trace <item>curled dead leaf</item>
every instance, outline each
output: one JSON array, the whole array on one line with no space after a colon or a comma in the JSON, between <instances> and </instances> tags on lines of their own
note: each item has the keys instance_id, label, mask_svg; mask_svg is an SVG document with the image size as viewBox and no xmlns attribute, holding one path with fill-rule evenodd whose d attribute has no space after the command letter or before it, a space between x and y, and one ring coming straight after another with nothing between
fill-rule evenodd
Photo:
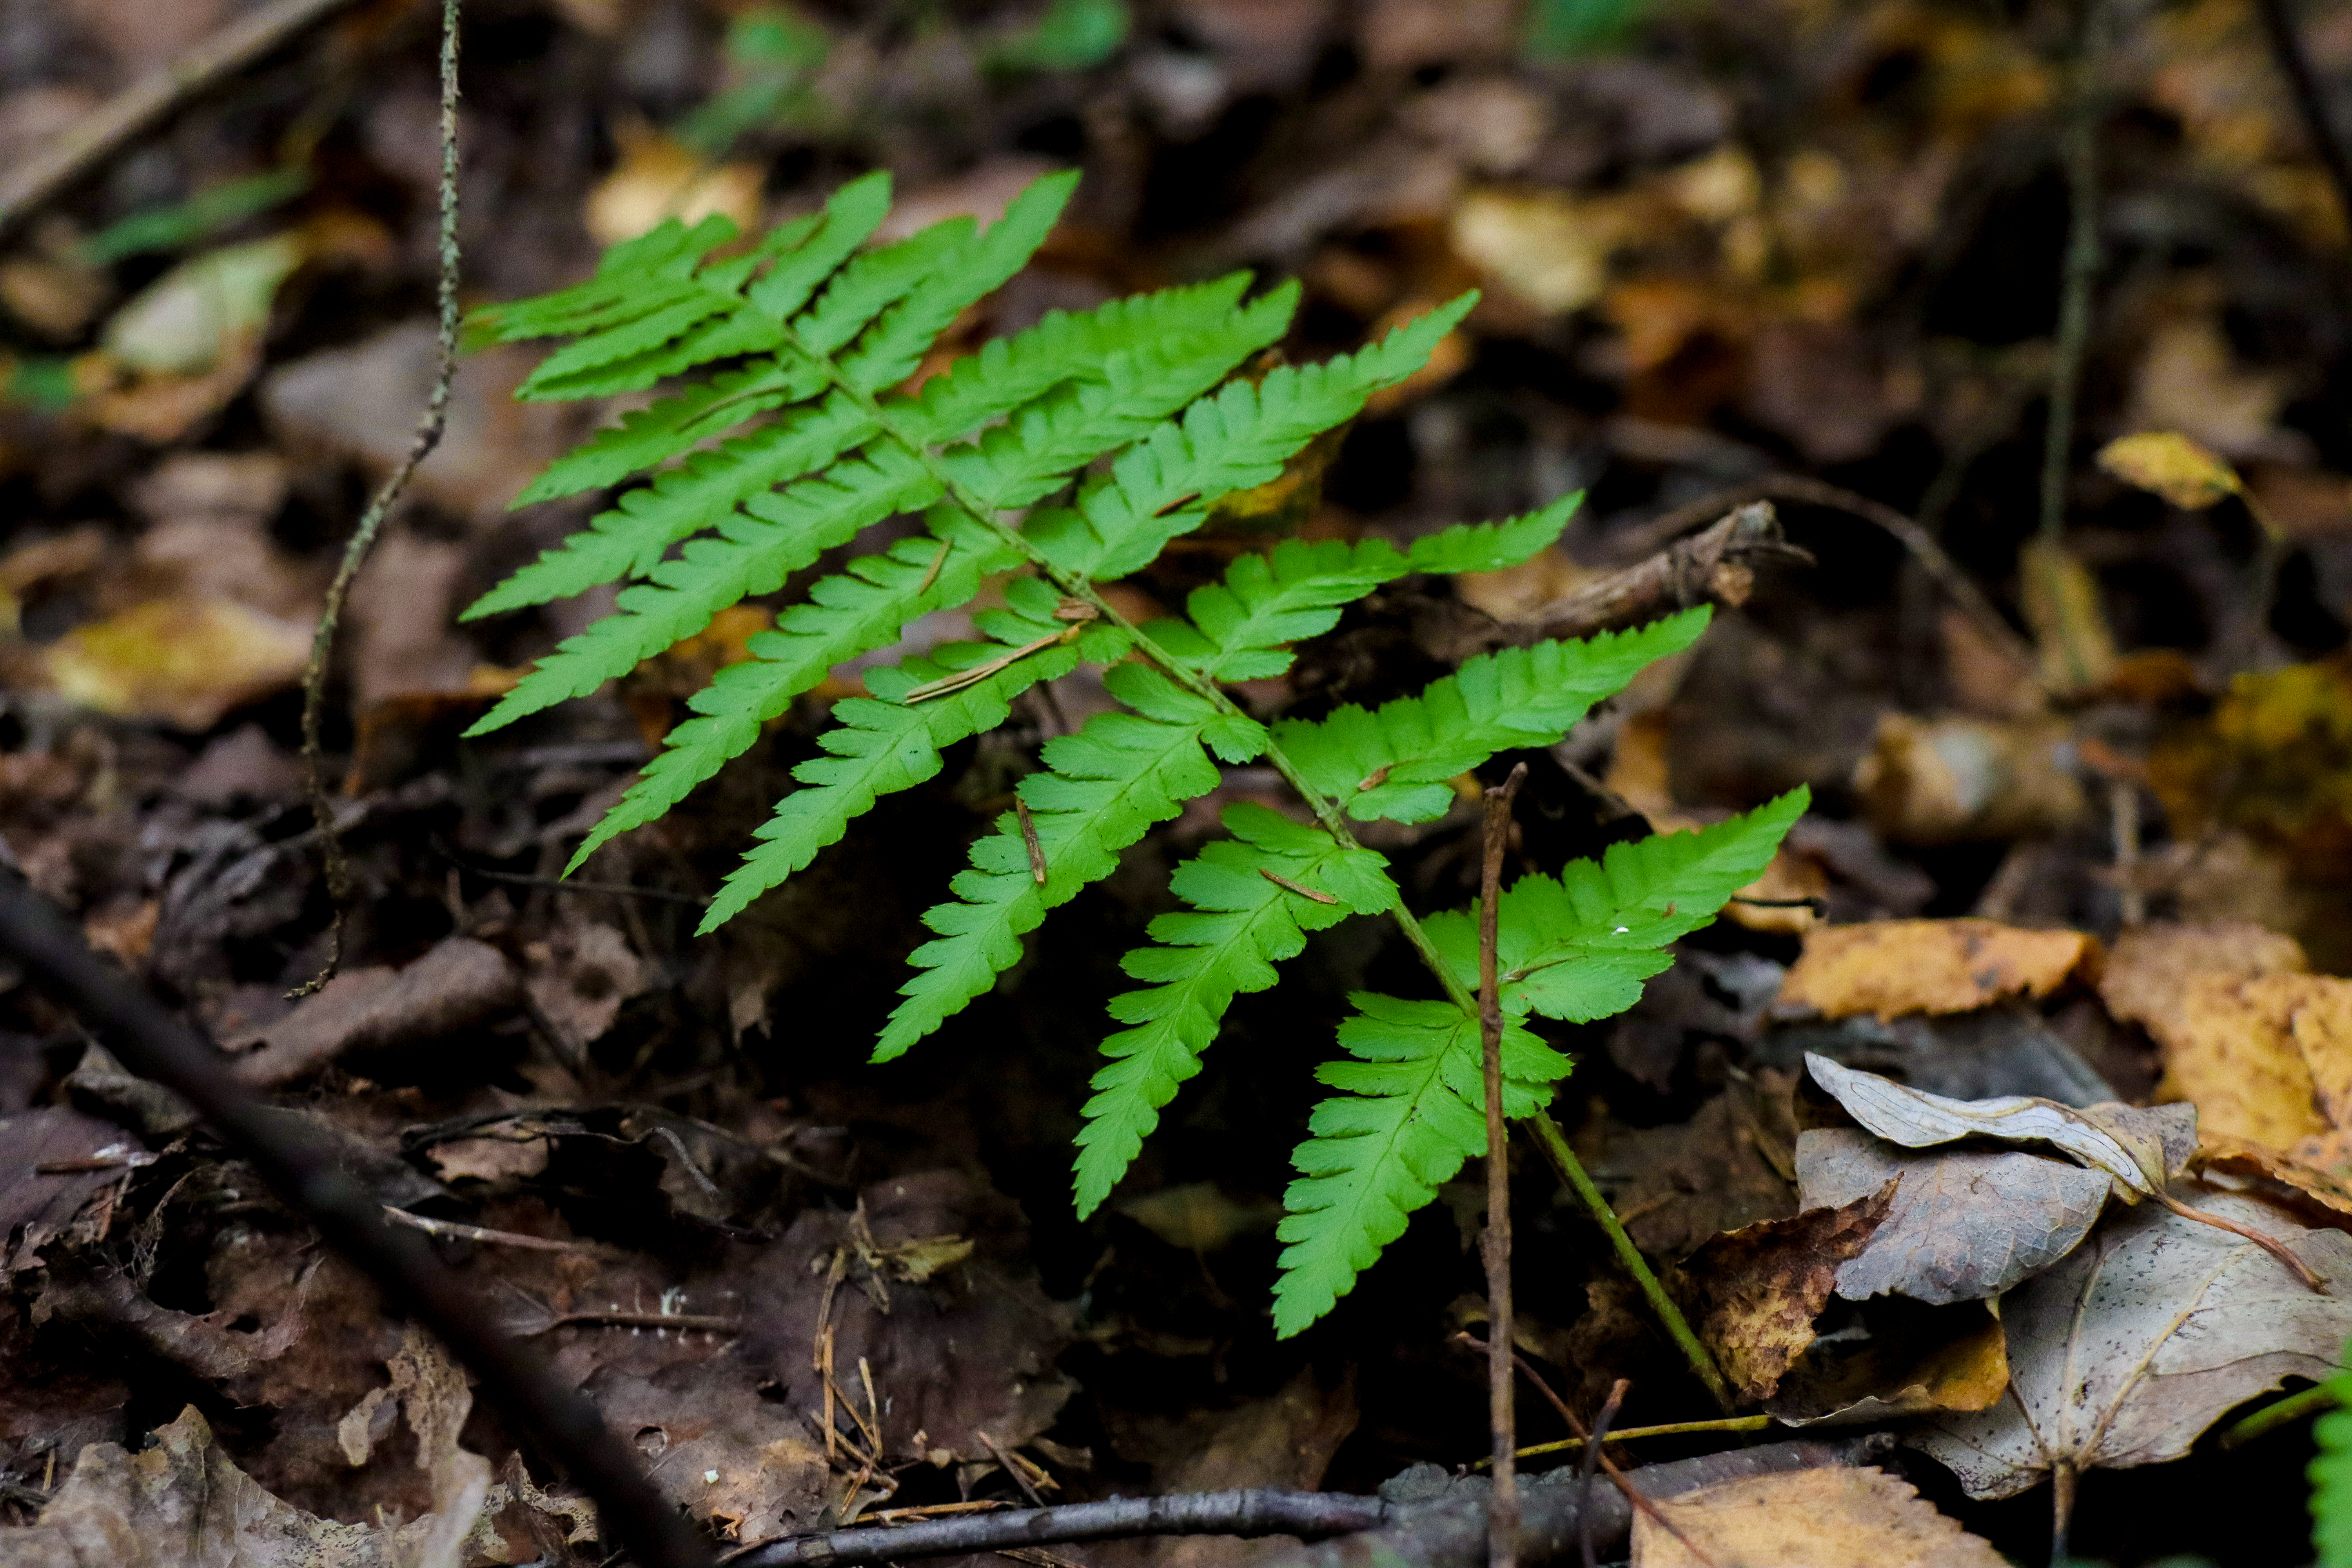
<instances>
[{"instance_id":1,"label":"curled dead leaf","mask_svg":"<svg viewBox=\"0 0 2352 1568\"><path fill-rule=\"evenodd\" d=\"M1715 1356L1734 1390L1748 1400L1771 1396L1784 1373L1814 1340L1814 1322L1830 1299L1840 1267L1862 1251L1888 1211L1895 1193L1891 1183L1876 1192L1835 1208L1820 1208L1723 1233L1699 1248L1675 1273L1694 1328Z\"/></svg>"}]
</instances>

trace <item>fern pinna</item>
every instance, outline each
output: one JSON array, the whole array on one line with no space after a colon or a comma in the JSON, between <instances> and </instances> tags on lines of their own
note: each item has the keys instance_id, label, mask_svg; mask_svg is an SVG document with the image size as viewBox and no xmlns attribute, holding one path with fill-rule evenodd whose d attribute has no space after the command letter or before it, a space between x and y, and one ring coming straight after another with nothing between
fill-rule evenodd
<instances>
[{"instance_id":1,"label":"fern pinna","mask_svg":"<svg viewBox=\"0 0 2352 1568\"><path fill-rule=\"evenodd\" d=\"M1142 987L1118 996L1078 1142L1076 1205L1099 1206L1213 1039L1234 996L1266 988L1310 934L1354 916L1393 918L1430 963L1443 1001L1357 995L1289 1193L1275 1321L1286 1335L1322 1315L1484 1140L1473 914L1416 919L1349 819L1429 820L1446 811L1456 780L1503 750L1548 744L1646 665L1695 641L1703 610L1625 633L1484 654L1413 697L1266 727L1223 689L1286 672L1296 643L1332 628L1345 606L1396 578L1502 569L1550 546L1577 498L1515 520L1447 529L1412 543L1284 541L1190 595L1184 616L1133 625L1095 586L1145 567L1227 495L1272 481L1291 456L1417 370L1474 302L1466 295L1327 363L1235 374L1287 331L1297 294L1287 284L1250 299L1244 275L1061 314L979 349L910 389L912 374L957 316L1019 271L1055 222L1074 177L1039 179L988 228L958 217L886 246L868 244L889 208L884 174L845 185L820 211L742 247L724 220L667 224L608 251L588 283L474 316L475 342L570 336L518 392L550 400L665 391L551 466L517 505L642 479L577 532L470 608L487 616L621 583L616 609L541 658L472 732L585 695L893 516L919 516L920 529L820 580L713 680L571 863L676 806L837 665L897 644L909 623L1002 584L1003 604L972 617L982 637L870 669L713 903L706 932L805 867L879 797L936 774L945 747L1001 724L1021 691L1091 662L1118 706L1054 741L950 887L874 1054L894 1058L997 983L1046 913L1113 869L1119 852L1219 783L1221 766L1265 758L1298 793L1303 821L1254 804L1228 807L1222 839L1175 871L1171 889L1190 909L1160 916L1124 966ZM1670 943L1759 875L1803 802L1801 792L1702 832L1652 839L1509 888L1499 907L1508 1111L1538 1111L1569 1066L1524 1020L1598 1018L1630 1005Z\"/></svg>"}]
</instances>

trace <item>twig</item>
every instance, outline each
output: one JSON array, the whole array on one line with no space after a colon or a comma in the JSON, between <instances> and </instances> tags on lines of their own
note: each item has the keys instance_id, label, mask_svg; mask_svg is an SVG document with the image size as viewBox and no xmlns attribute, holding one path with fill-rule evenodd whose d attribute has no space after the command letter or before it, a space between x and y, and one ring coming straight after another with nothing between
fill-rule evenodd
<instances>
[{"instance_id":1,"label":"twig","mask_svg":"<svg viewBox=\"0 0 2352 1568\"><path fill-rule=\"evenodd\" d=\"M839 1568L909 1559L1139 1536L1215 1534L1239 1536L1291 1535L1314 1540L1372 1530L1395 1521L1402 1510L1378 1498L1265 1489L1187 1494L996 1511L955 1518L782 1539L752 1546L724 1559L730 1568L775 1568L822 1563Z\"/></svg>"},{"instance_id":2,"label":"twig","mask_svg":"<svg viewBox=\"0 0 2352 1568\"><path fill-rule=\"evenodd\" d=\"M240 17L193 48L139 79L89 114L0 181L0 237L13 231L31 214L82 177L95 171L143 131L350 5L354 0L275 0Z\"/></svg>"},{"instance_id":3,"label":"twig","mask_svg":"<svg viewBox=\"0 0 2352 1568\"><path fill-rule=\"evenodd\" d=\"M1526 1120L1559 1175L1570 1185L1607 1234L1619 1258L1643 1294L1663 1326L1719 1407L1728 1414L1734 1404L1730 1390L1704 1346L1630 1237L1568 1143L1564 1134L1548 1113L1541 1111Z\"/></svg>"},{"instance_id":4,"label":"twig","mask_svg":"<svg viewBox=\"0 0 2352 1568\"><path fill-rule=\"evenodd\" d=\"M723 1559L728 1568L848 1568L1024 1547L1165 1535L1295 1536L1328 1545L1307 1547L1278 1561L1304 1568L1391 1560L1423 1568L1472 1568L1484 1558L1485 1509L1464 1489L1422 1502L1392 1502L1379 1497L1266 1489L1123 1499L1031 1510L1006 1510L883 1528L866 1528L782 1538L743 1548ZM1855 1462L1875 1451L1883 1437L1851 1443L1788 1442L1645 1467L1629 1477L1651 1498L1670 1497L1731 1479ZM1528 1487L1524 1538L1532 1558L1559 1556L1580 1528L1573 1477L1535 1479ZM1595 1542L1612 1548L1623 1542L1632 1507L1612 1491L1594 1501Z\"/></svg>"},{"instance_id":5,"label":"twig","mask_svg":"<svg viewBox=\"0 0 2352 1568\"><path fill-rule=\"evenodd\" d=\"M2062 538L2082 369L2088 335L2092 287L2101 264L2097 147L2099 107L2095 88L2105 0L2078 0L2079 18L2072 49L2069 95L2061 155L2068 190L2069 228L2060 279L2060 306L2053 360L2040 496L2040 537L2054 547Z\"/></svg>"},{"instance_id":6,"label":"twig","mask_svg":"<svg viewBox=\"0 0 2352 1568\"><path fill-rule=\"evenodd\" d=\"M1037 1488L999 1442L986 1431L975 1428L975 1434L998 1461L1000 1466L1015 1483L1033 1506L1044 1507L1044 1500Z\"/></svg>"},{"instance_id":7,"label":"twig","mask_svg":"<svg viewBox=\"0 0 2352 1568\"><path fill-rule=\"evenodd\" d=\"M1580 1525L1579 1544L1583 1568L1598 1568L1596 1547L1591 1528L1591 1517L1590 1500L1592 1477L1603 1456L1603 1449L1610 1427L1630 1385L1629 1379L1616 1378L1593 1423L1590 1440L1580 1462L1578 1473Z\"/></svg>"},{"instance_id":8,"label":"twig","mask_svg":"<svg viewBox=\"0 0 2352 1568\"><path fill-rule=\"evenodd\" d=\"M551 1377L537 1355L494 1328L482 1302L442 1266L423 1237L389 1226L375 1194L344 1170L335 1153L298 1121L277 1113L241 1084L221 1055L92 952L80 935L11 872L0 872L0 944L31 978L101 1033L110 1050L125 1068L177 1093L333 1247L378 1283L391 1307L424 1325L478 1376L484 1389L523 1433L593 1498L614 1538L648 1568L685 1568L709 1561L698 1538L648 1482L631 1454L583 1394Z\"/></svg>"},{"instance_id":9,"label":"twig","mask_svg":"<svg viewBox=\"0 0 2352 1568\"><path fill-rule=\"evenodd\" d=\"M2340 1402L2333 1384L2322 1384L2274 1402L2231 1426L2221 1436L2220 1446L2225 1449L2234 1449L2281 1426L2337 1406Z\"/></svg>"},{"instance_id":10,"label":"twig","mask_svg":"<svg viewBox=\"0 0 2352 1568\"><path fill-rule=\"evenodd\" d=\"M2286 79L2314 150L2326 168L2335 185L2347 226L2352 226L2352 160L2328 112L2322 89L2284 0L2256 0L2255 7L2265 28L2275 64Z\"/></svg>"},{"instance_id":11,"label":"twig","mask_svg":"<svg viewBox=\"0 0 2352 1568\"><path fill-rule=\"evenodd\" d=\"M1710 1432L1742 1432L1765 1430L1771 1425L1771 1416L1761 1415L1667 1424L1616 1430L1609 1435L1608 1442L1622 1443L1646 1437ZM1518 1448L1517 1458L1524 1459L1580 1447L1591 1439L1582 1436Z\"/></svg>"},{"instance_id":12,"label":"twig","mask_svg":"<svg viewBox=\"0 0 2352 1568\"><path fill-rule=\"evenodd\" d=\"M599 894L677 903L696 908L707 908L710 900L701 896L624 883L562 879L503 871L477 866L458 857L436 834L427 840L436 853L460 872L487 880L553 892L575 894Z\"/></svg>"},{"instance_id":13,"label":"twig","mask_svg":"<svg viewBox=\"0 0 2352 1568\"><path fill-rule=\"evenodd\" d=\"M1501 1058L1502 1019L1497 952L1500 882L1514 797L1528 773L1526 763L1516 763L1506 781L1484 793L1484 839L1478 925L1479 1007L1486 1134L1486 1163L1487 1222L1482 1242L1488 1300L1489 1418L1493 1458L1493 1485L1489 1504L1488 1555L1489 1568L1516 1568L1519 1509L1515 1460L1516 1442L1508 1154Z\"/></svg>"},{"instance_id":14,"label":"twig","mask_svg":"<svg viewBox=\"0 0 2352 1568\"><path fill-rule=\"evenodd\" d=\"M433 386L407 454L379 489L354 530L326 595L303 680L302 747L308 798L320 830L328 888L333 909L328 957L319 973L289 994L294 999L314 994L334 976L341 962L344 927L352 889L350 868L335 826L320 735L329 663L339 622L353 582L391 510L423 461L437 446L444 429L457 348L459 248L457 234L458 173L457 115L460 0L443 0L440 58L438 293L438 360Z\"/></svg>"},{"instance_id":15,"label":"twig","mask_svg":"<svg viewBox=\"0 0 2352 1568\"><path fill-rule=\"evenodd\" d=\"M1769 498L1843 511L1880 528L1902 543L2004 658L2025 671L2035 668L2034 653L1978 586L1923 526L1895 508L1844 488L1801 474L1767 475L1701 498L1642 524L1614 542L1619 549L1645 553L1662 548L1685 532L1731 508L1757 500Z\"/></svg>"},{"instance_id":16,"label":"twig","mask_svg":"<svg viewBox=\"0 0 2352 1568\"><path fill-rule=\"evenodd\" d=\"M1648 1500L1606 1453L1605 1442L1622 1439L1626 1433L1612 1433L1604 1427L1597 1436L1590 1432L1566 1402L1539 1373L1533 1364L1514 1347L1511 1357L1519 1373L1543 1395L1576 1436L1569 1444L1549 1444L1538 1449L1519 1449L1519 1458L1533 1452L1547 1452L1581 1442L1600 1451L1600 1465L1628 1502L1680 1541L1703 1568L1715 1568L1701 1550ZM1718 1427L1738 1426L1729 1422L1685 1424L1697 1426ZM1456 1335L1457 1340L1475 1345L1476 1342L1465 1332ZM1482 1460L1477 1468L1484 1468L1493 1461ZM1760 1426L1766 1418L1759 1416L1755 1422Z\"/></svg>"},{"instance_id":17,"label":"twig","mask_svg":"<svg viewBox=\"0 0 2352 1568\"><path fill-rule=\"evenodd\" d=\"M469 1240L483 1244L570 1254L614 1255L617 1250L593 1243L550 1238L422 1216L387 1205L383 1206L384 1217L393 1223L433 1236Z\"/></svg>"},{"instance_id":18,"label":"twig","mask_svg":"<svg viewBox=\"0 0 2352 1568\"><path fill-rule=\"evenodd\" d=\"M1527 616L1524 640L1576 637L1639 624L1706 602L1735 607L1746 601L1754 586L1753 562L1777 558L1811 563L1811 554L1786 542L1770 502L1758 500L1738 508L1702 533L1667 545L1643 561L1587 584Z\"/></svg>"}]
</instances>

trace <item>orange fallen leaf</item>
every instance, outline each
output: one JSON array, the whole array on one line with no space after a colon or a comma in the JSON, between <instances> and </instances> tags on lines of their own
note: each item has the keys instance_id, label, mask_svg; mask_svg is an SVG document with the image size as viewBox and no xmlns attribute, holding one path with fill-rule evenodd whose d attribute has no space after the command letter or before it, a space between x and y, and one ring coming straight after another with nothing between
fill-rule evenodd
<instances>
[{"instance_id":1,"label":"orange fallen leaf","mask_svg":"<svg viewBox=\"0 0 2352 1568\"><path fill-rule=\"evenodd\" d=\"M1803 953L1784 979L1779 1000L1781 1006L1809 1008L1832 1019L1871 1012L1885 1020L1909 1013L1964 1013L2007 996L2043 997L2097 958L2098 944L2084 933L2065 930L2028 930L1977 919L1881 921L1818 929L1807 933Z\"/></svg>"},{"instance_id":2,"label":"orange fallen leaf","mask_svg":"<svg viewBox=\"0 0 2352 1568\"><path fill-rule=\"evenodd\" d=\"M2195 1102L2204 1132L2245 1141L2326 1170L2345 1162L2344 1134L2352 1125L2352 980L2290 973L2240 978L2221 971L2195 974L2184 986L2177 1009L2147 1023L2163 1051L2165 1072L2158 1097Z\"/></svg>"}]
</instances>

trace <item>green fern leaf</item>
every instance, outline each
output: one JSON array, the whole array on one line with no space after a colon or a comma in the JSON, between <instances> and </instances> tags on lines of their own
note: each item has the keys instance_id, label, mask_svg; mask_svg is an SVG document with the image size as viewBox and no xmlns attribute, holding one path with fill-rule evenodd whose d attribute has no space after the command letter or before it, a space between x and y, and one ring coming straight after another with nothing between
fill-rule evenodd
<instances>
[{"instance_id":1,"label":"green fern leaf","mask_svg":"<svg viewBox=\"0 0 2352 1568\"><path fill-rule=\"evenodd\" d=\"M1267 482L1278 475L1286 459L1313 437L1355 416L1371 393L1412 374L1476 300L1467 295L1397 328L1376 345L1309 367L1277 367L1256 385L1238 379L1139 440L1117 460L1108 478L1087 487L1074 508L1034 512L1028 524L1029 537L1064 571L1097 580L1121 576L1151 562L1169 541L1201 525L1210 503L1229 492Z\"/></svg>"},{"instance_id":2,"label":"green fern leaf","mask_svg":"<svg viewBox=\"0 0 2352 1568\"><path fill-rule=\"evenodd\" d=\"M1356 1060L1326 1064L1317 1077L1343 1094L1318 1104L1309 1121L1310 1138L1293 1158L1302 1176L1289 1187L1278 1237L1286 1243L1276 1291L1276 1334L1288 1338L1325 1314L1465 1161L1486 1148L1481 1038L1477 1019L1449 1002L1404 1001L1369 993L1350 997L1359 1012L1339 1026L1339 1042ZM1531 1114L1544 1104L1569 1062L1521 1026L1507 1020L1503 1033L1504 1110L1514 1118Z\"/></svg>"},{"instance_id":3,"label":"green fern leaf","mask_svg":"<svg viewBox=\"0 0 2352 1568\"><path fill-rule=\"evenodd\" d=\"M593 334L627 325L692 292L690 279L706 254L736 237L735 225L715 214L690 227L672 217L639 237L610 247L601 259L595 276L583 284L529 300L495 304L469 313L464 328L469 347L550 336Z\"/></svg>"},{"instance_id":4,"label":"green fern leaf","mask_svg":"<svg viewBox=\"0 0 2352 1568\"><path fill-rule=\"evenodd\" d=\"M1440 816L1454 798L1447 781L1475 767L1500 750L1552 743L1595 702L1618 691L1643 668L1693 643L1705 628L1709 612L1702 607L1632 630L1575 642L1549 642L1478 656L1414 696L1398 699L1373 711L1345 705L1320 721L1289 721L1276 726L1276 742L1316 788L1341 803L1349 816L1414 822Z\"/></svg>"},{"instance_id":5,"label":"green fern leaf","mask_svg":"<svg viewBox=\"0 0 2352 1568\"><path fill-rule=\"evenodd\" d=\"M746 289L748 304L772 320L784 320L799 312L817 290L865 243L886 216L890 204L891 183L887 171L875 171L839 188L824 205L818 226L803 240L795 237L773 268Z\"/></svg>"},{"instance_id":6,"label":"green fern leaf","mask_svg":"<svg viewBox=\"0 0 2352 1568\"><path fill-rule=\"evenodd\" d=\"M719 537L690 541L680 557L654 567L651 581L622 592L618 613L595 623L545 658L467 733L484 734L565 699L587 695L646 658L704 628L719 611L751 595L774 592L791 574L893 512L920 509L938 498L940 487L916 458L889 443L876 443L858 459L842 462L782 492L760 498L722 523Z\"/></svg>"},{"instance_id":7,"label":"green fern leaf","mask_svg":"<svg viewBox=\"0 0 2352 1568\"><path fill-rule=\"evenodd\" d=\"M1808 806L1809 792L1801 786L1754 810L1694 832L1667 833L1610 847L1600 861L1575 860L1557 879L1538 874L1522 877L1503 892L1497 914L1497 963L1508 979L1500 991L1505 1008L1581 1023L1612 1016L1639 1001L1643 982L1672 963L1666 945L1712 921L1730 895L1761 877L1788 830ZM1423 927L1459 982L1474 989L1478 982L1476 918L1474 910L1436 914Z\"/></svg>"},{"instance_id":8,"label":"green fern leaf","mask_svg":"<svg viewBox=\"0 0 2352 1568\"><path fill-rule=\"evenodd\" d=\"M2313 1542L2317 1554L2316 1568L2352 1568L2352 1372L2342 1372L2324 1386L2334 1394L2338 1408L2317 1418L2312 1432L2319 1452L2310 1462L2305 1474L2313 1488L2309 1507L2314 1520ZM2343 1360L2352 1364L2352 1344L2347 1345Z\"/></svg>"},{"instance_id":9,"label":"green fern leaf","mask_svg":"<svg viewBox=\"0 0 2352 1568\"><path fill-rule=\"evenodd\" d=\"M1583 491L1567 493L1538 510L1495 522L1453 526L1412 541L1406 552L1412 572L1445 574L1492 572L1519 564L1552 545L1581 504Z\"/></svg>"},{"instance_id":10,"label":"green fern leaf","mask_svg":"<svg viewBox=\"0 0 2352 1568\"><path fill-rule=\"evenodd\" d=\"M1007 655L1038 639L957 644L866 675L871 698L844 700L834 707L836 724L819 738L829 755L800 763L793 774L805 786L786 795L756 837L761 841L723 884L699 928L705 934L804 868L882 795L914 786L939 772L943 748L1003 722L1013 697L1039 681L1056 679L1084 660L1115 659L1124 652L1124 635L1105 625L1087 627L1073 643L1056 643L1009 659ZM909 704L908 694L956 673L987 669L994 672L942 696ZM1036 630L1052 637L1068 628L1024 616L1020 626L995 625L999 637Z\"/></svg>"},{"instance_id":11,"label":"green fern leaf","mask_svg":"<svg viewBox=\"0 0 2352 1568\"><path fill-rule=\"evenodd\" d=\"M774 408L808 399L823 387L824 376L814 366L787 366L769 359L727 372L645 408L625 413L619 424L600 429L572 451L557 459L509 502L509 510L611 485L664 462Z\"/></svg>"},{"instance_id":12,"label":"green fern leaf","mask_svg":"<svg viewBox=\"0 0 2352 1568\"><path fill-rule=\"evenodd\" d=\"M971 850L971 867L950 883L960 900L934 907L924 920L940 937L918 948L909 960L921 971L901 988L905 999L887 1023L874 1052L876 1061L894 1059L984 991L1021 955L1021 938L1054 909L1115 868L1118 852L1181 808L1182 802L1214 787L1219 774L1202 748L1229 720L1219 710L1141 665L1121 663L1105 674L1109 694L1137 710L1097 713L1075 734L1056 738L1042 750L1046 771L1031 774L1020 784L1048 871L1040 885L1014 816L1008 813Z\"/></svg>"},{"instance_id":13,"label":"green fern leaf","mask_svg":"<svg viewBox=\"0 0 2352 1568\"><path fill-rule=\"evenodd\" d=\"M1121 965L1131 977L1154 984L1111 999L1111 1016L1133 1026L1113 1035L1101 1047L1108 1063L1095 1075L1075 1173L1077 1214L1090 1215L1121 1178L1158 1121L1160 1110L1194 1073L1234 996L1273 986L1276 964L1302 952L1307 935L1358 913L1374 913L1393 906L1397 895L1380 856L1365 848L1340 846L1321 830L1299 825L1260 805L1241 803L1226 807L1222 820L1234 840L1211 844L1174 871L1170 888L1194 909L1159 916L1149 928L1155 944L1129 952Z\"/></svg>"}]
</instances>

